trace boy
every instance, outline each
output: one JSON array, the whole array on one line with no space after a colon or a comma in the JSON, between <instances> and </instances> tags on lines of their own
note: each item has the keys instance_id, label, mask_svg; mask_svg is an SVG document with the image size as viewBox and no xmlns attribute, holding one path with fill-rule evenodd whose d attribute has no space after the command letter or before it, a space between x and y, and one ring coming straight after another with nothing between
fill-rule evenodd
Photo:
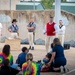
<instances>
[{"instance_id":1,"label":"boy","mask_svg":"<svg viewBox=\"0 0 75 75\"><path fill-rule=\"evenodd\" d=\"M22 53L19 54L17 59L16 62L18 65L19 63L19 67L22 68L22 64L26 62L26 56L28 52L28 51L27 47L23 47L22 49Z\"/></svg>"},{"instance_id":2,"label":"boy","mask_svg":"<svg viewBox=\"0 0 75 75\"><path fill-rule=\"evenodd\" d=\"M51 63L51 66L48 66L48 64L51 58L52 54L52 50L48 53L47 54L43 60L41 62L41 60L37 62L40 64L41 68L41 72L48 72L50 69L52 65ZM53 44L52 42L51 47L53 50Z\"/></svg>"}]
</instances>

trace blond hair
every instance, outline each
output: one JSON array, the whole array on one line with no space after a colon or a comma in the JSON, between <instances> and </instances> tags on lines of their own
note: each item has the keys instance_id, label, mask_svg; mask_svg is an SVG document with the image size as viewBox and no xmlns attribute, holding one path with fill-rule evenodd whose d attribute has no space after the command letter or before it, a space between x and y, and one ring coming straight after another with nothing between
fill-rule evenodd
<instances>
[{"instance_id":1,"label":"blond hair","mask_svg":"<svg viewBox=\"0 0 75 75\"><path fill-rule=\"evenodd\" d=\"M28 53L26 57L26 60L28 65L27 69L31 74L32 70L32 65L33 55L30 53Z\"/></svg>"}]
</instances>

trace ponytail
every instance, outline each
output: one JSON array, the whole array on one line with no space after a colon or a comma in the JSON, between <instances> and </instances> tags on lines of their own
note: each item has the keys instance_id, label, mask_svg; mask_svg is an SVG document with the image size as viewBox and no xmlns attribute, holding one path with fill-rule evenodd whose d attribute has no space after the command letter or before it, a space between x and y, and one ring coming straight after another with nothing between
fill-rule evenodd
<instances>
[{"instance_id":1,"label":"ponytail","mask_svg":"<svg viewBox=\"0 0 75 75\"><path fill-rule=\"evenodd\" d=\"M30 75L32 72L32 65L33 55L30 53L28 53L26 57L26 60L28 65L26 69L27 71L28 69Z\"/></svg>"},{"instance_id":2,"label":"ponytail","mask_svg":"<svg viewBox=\"0 0 75 75\"><path fill-rule=\"evenodd\" d=\"M29 60L27 61L28 65L27 69L31 75L32 71L32 61Z\"/></svg>"}]
</instances>

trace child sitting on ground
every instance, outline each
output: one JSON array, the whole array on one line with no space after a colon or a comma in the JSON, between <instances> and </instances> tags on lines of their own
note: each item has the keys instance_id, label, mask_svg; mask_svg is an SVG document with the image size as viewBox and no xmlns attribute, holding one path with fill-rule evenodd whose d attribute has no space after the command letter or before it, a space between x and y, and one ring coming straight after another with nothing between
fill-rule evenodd
<instances>
[{"instance_id":1,"label":"child sitting on ground","mask_svg":"<svg viewBox=\"0 0 75 75\"><path fill-rule=\"evenodd\" d=\"M47 65L50 60L52 55L49 53L47 53L47 54L43 60L41 70L41 72L48 72L50 68L51 67Z\"/></svg>"},{"instance_id":2,"label":"child sitting on ground","mask_svg":"<svg viewBox=\"0 0 75 75\"><path fill-rule=\"evenodd\" d=\"M33 55L30 53L28 53L26 57L26 61L22 66L23 75L40 75L40 69L39 65L35 62L33 60Z\"/></svg>"},{"instance_id":3,"label":"child sitting on ground","mask_svg":"<svg viewBox=\"0 0 75 75\"><path fill-rule=\"evenodd\" d=\"M36 63L40 64L41 70L41 72L48 72L50 69L52 65L50 66L48 66L48 62L50 61L52 54L52 49L51 52L47 53L47 54L43 60L40 60ZM53 48L53 42L51 45L51 48Z\"/></svg>"},{"instance_id":4,"label":"child sitting on ground","mask_svg":"<svg viewBox=\"0 0 75 75\"><path fill-rule=\"evenodd\" d=\"M3 66L3 63L6 58L7 58L4 54L0 52L0 67Z\"/></svg>"},{"instance_id":5,"label":"child sitting on ground","mask_svg":"<svg viewBox=\"0 0 75 75\"><path fill-rule=\"evenodd\" d=\"M3 63L3 66L1 66L0 71L0 75L15 75L19 73L19 70L15 69L11 67L10 68L10 63L9 59L5 59Z\"/></svg>"},{"instance_id":6,"label":"child sitting on ground","mask_svg":"<svg viewBox=\"0 0 75 75\"><path fill-rule=\"evenodd\" d=\"M10 49L10 45L6 44L6 46L5 44L2 50L2 53L6 56L7 60L8 58L11 66L13 63L13 56L10 51L12 51Z\"/></svg>"},{"instance_id":7,"label":"child sitting on ground","mask_svg":"<svg viewBox=\"0 0 75 75\"><path fill-rule=\"evenodd\" d=\"M28 51L27 47L23 47L22 49L22 53L19 54L17 59L16 62L18 65L19 63L19 67L22 68L22 64L26 62L26 56L28 52Z\"/></svg>"}]
</instances>

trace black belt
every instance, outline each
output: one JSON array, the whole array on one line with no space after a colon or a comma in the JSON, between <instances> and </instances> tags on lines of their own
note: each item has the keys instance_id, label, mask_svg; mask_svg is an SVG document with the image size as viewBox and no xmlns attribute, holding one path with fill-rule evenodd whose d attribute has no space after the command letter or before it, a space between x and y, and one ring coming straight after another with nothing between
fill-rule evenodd
<instances>
[{"instance_id":1,"label":"black belt","mask_svg":"<svg viewBox=\"0 0 75 75\"><path fill-rule=\"evenodd\" d=\"M12 32L16 33L18 32L14 31Z\"/></svg>"},{"instance_id":2,"label":"black belt","mask_svg":"<svg viewBox=\"0 0 75 75\"><path fill-rule=\"evenodd\" d=\"M27 31L30 32L34 32L32 31Z\"/></svg>"}]
</instances>

